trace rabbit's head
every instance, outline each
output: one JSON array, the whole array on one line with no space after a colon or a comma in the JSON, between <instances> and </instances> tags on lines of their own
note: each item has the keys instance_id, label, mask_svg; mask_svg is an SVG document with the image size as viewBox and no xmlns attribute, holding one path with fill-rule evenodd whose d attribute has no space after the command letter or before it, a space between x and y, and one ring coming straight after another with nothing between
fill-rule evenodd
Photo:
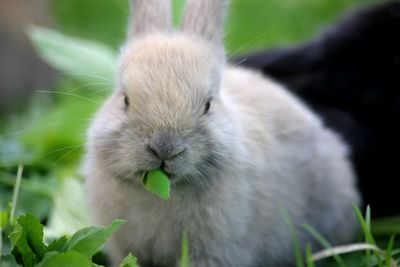
<instances>
[{"instance_id":1,"label":"rabbit's head","mask_svg":"<svg viewBox=\"0 0 400 267\"><path fill-rule=\"evenodd\" d=\"M221 92L221 77L225 60L222 45L223 19L226 7L226 0L188 0L179 31L173 31L171 24L170 2L166 0L132 0L133 15L129 29L129 38L121 52L117 90L105 104L96 119L90 131L89 146L102 166L115 176L127 180L139 181L142 172L161 167L168 175L173 185L181 183L190 183L203 186L208 184L229 162L235 132L232 128L229 105Z\"/></svg>"}]
</instances>

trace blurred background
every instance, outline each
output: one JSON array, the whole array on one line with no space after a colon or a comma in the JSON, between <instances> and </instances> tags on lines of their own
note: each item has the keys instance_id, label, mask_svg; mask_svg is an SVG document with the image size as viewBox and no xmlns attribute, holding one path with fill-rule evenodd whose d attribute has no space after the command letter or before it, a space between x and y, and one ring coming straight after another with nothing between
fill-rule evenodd
<instances>
[{"instance_id":1,"label":"blurred background","mask_svg":"<svg viewBox=\"0 0 400 267\"><path fill-rule=\"evenodd\" d=\"M24 169L17 209L18 213L29 211L35 214L47 227L47 235L54 236L73 231L90 223L83 203L82 178L79 174L81 157L84 150L85 131L92 115L106 95L113 90L114 68L118 50L124 39L129 10L127 0L0 0L0 207L3 211L11 200L18 164L22 164ZM260 49L291 46L314 38L346 12L356 7L378 3L378 0L233 0L226 26L226 45L228 53L231 57ZM174 0L174 22L178 23L183 0Z\"/></svg>"},{"instance_id":2,"label":"blurred background","mask_svg":"<svg viewBox=\"0 0 400 267\"><path fill-rule=\"evenodd\" d=\"M56 73L37 56L27 36L27 31L31 25L39 25L53 28L70 35L100 42L117 51L124 39L128 13L128 0L116 0L112 1L102 0L1 0L0 5L0 54L1 58L0 73L0 111L16 111L26 104L26 100L35 88L50 88L56 81ZM377 2L377 0L326 0L322 1L314 0L233 0L227 24L226 45L229 52L237 54L252 50L256 48L263 48L294 44L309 39L320 32L328 25L347 10L359 5ZM182 5L183 0L174 0L175 6L179 9Z\"/></svg>"}]
</instances>

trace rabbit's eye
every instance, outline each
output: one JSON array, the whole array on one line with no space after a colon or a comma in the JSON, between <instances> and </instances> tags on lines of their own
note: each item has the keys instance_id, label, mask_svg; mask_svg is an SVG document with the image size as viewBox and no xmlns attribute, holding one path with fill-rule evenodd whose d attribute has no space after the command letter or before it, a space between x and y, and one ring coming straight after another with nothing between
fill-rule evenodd
<instances>
[{"instance_id":1,"label":"rabbit's eye","mask_svg":"<svg viewBox=\"0 0 400 267\"><path fill-rule=\"evenodd\" d=\"M124 101L125 107L128 107L130 104L129 98L125 95L124 97Z\"/></svg>"},{"instance_id":2,"label":"rabbit's eye","mask_svg":"<svg viewBox=\"0 0 400 267\"><path fill-rule=\"evenodd\" d=\"M207 114L210 108L211 102L211 100L209 100L205 105L204 114Z\"/></svg>"}]
</instances>

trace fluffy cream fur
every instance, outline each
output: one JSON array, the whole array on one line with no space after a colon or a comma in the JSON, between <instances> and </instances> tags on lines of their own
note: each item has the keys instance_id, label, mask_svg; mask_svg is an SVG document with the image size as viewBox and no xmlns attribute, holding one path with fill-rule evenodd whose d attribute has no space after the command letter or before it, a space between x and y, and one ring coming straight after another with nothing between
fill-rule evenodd
<instances>
[{"instance_id":1,"label":"fluffy cream fur","mask_svg":"<svg viewBox=\"0 0 400 267\"><path fill-rule=\"evenodd\" d=\"M309 223L332 243L343 243L349 240L356 225L352 205L359 202L346 146L337 135L325 127L315 115L281 86L249 70L225 66L220 41L225 0L189 0L186 13L196 17L186 16L183 23L184 33L167 33L164 29L135 37L135 32L122 50L118 88L98 113L89 131L87 153L84 168L88 198L94 218L98 223L107 224L117 218L126 219L126 223L108 244L115 264L130 252L137 256L142 266L178 266L182 233L188 230L191 261L195 267L240 266L286 266L293 262L291 237L281 214L287 211L295 225L302 245L312 240L302 228L302 223ZM146 191L140 184L140 176L144 171L160 167L161 163L172 182L170 199L165 201ZM162 160L150 152L148 146L160 131L168 131L183 140L184 152L173 158ZM133 3L133 11L139 2L147 7L142 10L161 10L150 6L159 1L137 1ZM147 20L155 17L138 14L146 28ZM207 114L203 108L211 98L211 107ZM129 107L124 104L124 97L129 98ZM215 30L210 30L207 22L211 23Z\"/></svg>"}]
</instances>

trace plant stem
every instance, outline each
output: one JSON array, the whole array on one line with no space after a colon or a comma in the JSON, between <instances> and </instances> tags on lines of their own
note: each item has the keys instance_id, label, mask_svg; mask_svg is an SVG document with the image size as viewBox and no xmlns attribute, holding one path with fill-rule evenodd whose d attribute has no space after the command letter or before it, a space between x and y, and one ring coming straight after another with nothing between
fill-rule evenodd
<instances>
[{"instance_id":1,"label":"plant stem","mask_svg":"<svg viewBox=\"0 0 400 267\"><path fill-rule=\"evenodd\" d=\"M22 176L23 168L22 164L20 163L18 167L16 182L14 188L12 200L12 204L10 216L10 224L13 224L17 203L19 191Z\"/></svg>"}]
</instances>

